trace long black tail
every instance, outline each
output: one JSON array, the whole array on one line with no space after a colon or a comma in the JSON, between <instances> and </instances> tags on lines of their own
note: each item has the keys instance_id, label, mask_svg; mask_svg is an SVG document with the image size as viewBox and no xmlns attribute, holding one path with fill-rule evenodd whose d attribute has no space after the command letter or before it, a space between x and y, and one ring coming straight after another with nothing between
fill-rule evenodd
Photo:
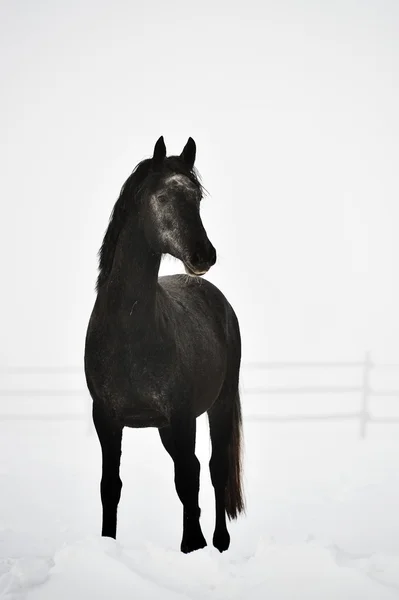
<instances>
[{"instance_id":1,"label":"long black tail","mask_svg":"<svg viewBox=\"0 0 399 600\"><path fill-rule=\"evenodd\" d=\"M242 418L239 391L237 390L233 405L232 422L231 420L232 431L228 450L229 458L229 471L226 489L225 504L226 512L229 519L236 519L240 513L245 512L245 502L242 481L242 447L243 443L242 436Z\"/></svg>"}]
</instances>

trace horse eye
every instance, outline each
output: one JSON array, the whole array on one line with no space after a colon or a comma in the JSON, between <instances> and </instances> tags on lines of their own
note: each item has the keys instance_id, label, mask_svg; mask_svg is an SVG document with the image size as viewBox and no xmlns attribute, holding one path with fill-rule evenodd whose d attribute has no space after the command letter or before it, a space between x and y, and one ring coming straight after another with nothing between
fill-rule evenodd
<instances>
[{"instance_id":1,"label":"horse eye","mask_svg":"<svg viewBox=\"0 0 399 600\"><path fill-rule=\"evenodd\" d=\"M166 202L167 200L167 195L161 194L160 193L157 197L158 200L162 203Z\"/></svg>"}]
</instances>

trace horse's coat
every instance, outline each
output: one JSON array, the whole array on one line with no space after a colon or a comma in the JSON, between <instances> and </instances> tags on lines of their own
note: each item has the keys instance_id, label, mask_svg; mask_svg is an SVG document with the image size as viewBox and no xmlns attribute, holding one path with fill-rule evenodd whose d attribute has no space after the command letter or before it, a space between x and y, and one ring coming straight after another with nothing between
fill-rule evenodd
<instances>
[{"instance_id":1,"label":"horse's coat","mask_svg":"<svg viewBox=\"0 0 399 600\"><path fill-rule=\"evenodd\" d=\"M216 251L208 239L199 214L202 187L194 170L196 146L190 137L181 155L167 158L163 137L155 145L153 157L140 163L126 182L115 205L101 249L96 300L87 330L85 353L85 368L87 384L93 400L93 418L102 449L103 465L101 487L103 510L102 535L116 537L116 515L122 485L119 475L122 433L123 427L158 427L163 445L174 461L176 490L184 509L182 551L189 552L206 546L199 522L199 462L195 455L196 417L208 410L212 446L210 469L216 504L216 522L213 543L220 551L227 550L230 540L224 515L235 518L244 508L241 480L241 412L238 388L241 351L239 325L234 311L221 292L209 282L196 276L204 273L216 262ZM158 278L161 256L167 252L182 261L191 277L179 275Z\"/></svg>"}]
</instances>

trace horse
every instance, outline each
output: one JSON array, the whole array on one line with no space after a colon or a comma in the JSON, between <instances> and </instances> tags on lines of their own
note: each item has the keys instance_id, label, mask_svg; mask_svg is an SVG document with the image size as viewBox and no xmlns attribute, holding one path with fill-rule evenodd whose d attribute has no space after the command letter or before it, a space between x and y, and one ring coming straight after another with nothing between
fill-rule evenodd
<instances>
[{"instance_id":1,"label":"horse","mask_svg":"<svg viewBox=\"0 0 399 600\"><path fill-rule=\"evenodd\" d=\"M183 531L180 551L187 553L204 548L207 544L200 526L199 487L200 463L195 454L196 420L203 412L208 414L212 448L209 469L215 497L216 513L213 544L221 553L229 548L230 540L225 518L236 519L245 509L242 481L242 419L239 389L241 342L239 323L233 308L219 289L202 277L216 263L216 252L207 235L200 216L200 203L205 193L195 164L196 144L190 137L181 154L167 157L164 139L160 137L154 146L153 155L139 163L125 182L113 209L100 250L95 302L87 328L84 356L85 377L92 400L92 417L102 450L102 473L100 487L102 507L102 535L116 539L117 509L121 494L122 482L119 474L123 428L157 427L160 440L174 462L175 488L183 507ZM169 254L183 262L186 274L158 277L160 262L164 254Z\"/></svg>"}]
</instances>

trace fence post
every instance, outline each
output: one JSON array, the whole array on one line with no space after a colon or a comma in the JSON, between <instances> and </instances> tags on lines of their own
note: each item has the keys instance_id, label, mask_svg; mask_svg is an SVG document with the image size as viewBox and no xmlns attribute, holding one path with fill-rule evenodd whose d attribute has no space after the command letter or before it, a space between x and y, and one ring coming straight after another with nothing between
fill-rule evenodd
<instances>
[{"instance_id":1,"label":"fence post","mask_svg":"<svg viewBox=\"0 0 399 600\"><path fill-rule=\"evenodd\" d=\"M365 359L363 373L362 396L362 403L360 413L360 435L361 439L366 439L366 430L368 422L370 418L369 410L370 390L370 376L373 365L371 358L369 350L365 355Z\"/></svg>"}]
</instances>

